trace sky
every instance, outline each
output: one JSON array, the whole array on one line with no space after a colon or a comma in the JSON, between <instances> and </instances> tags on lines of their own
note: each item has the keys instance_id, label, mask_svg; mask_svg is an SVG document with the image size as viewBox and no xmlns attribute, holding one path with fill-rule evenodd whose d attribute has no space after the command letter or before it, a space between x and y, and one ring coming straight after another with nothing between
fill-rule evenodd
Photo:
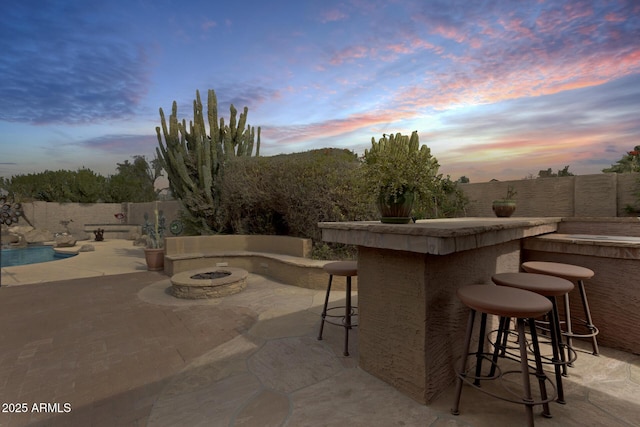
<instances>
[{"instance_id":1,"label":"sky","mask_svg":"<svg viewBox=\"0 0 640 427\"><path fill-rule=\"evenodd\" d=\"M228 121L230 105L249 108L248 123L261 129L261 156L331 147L349 149L361 155L375 137L398 132L409 134L415 130L440 163L440 172L454 179L464 175L474 182L520 179L550 168L555 171L569 165L569 171L579 175L600 173L640 143L640 0L567 1L555 0L386 0L246 0L241 2L146 0L1 0L0 36L0 177L51 170L89 168L105 176L115 173L116 165L136 155L154 158L160 107L168 114L175 99L180 119L192 120L196 89L205 99L208 88L217 91L219 113Z\"/></svg>"}]
</instances>

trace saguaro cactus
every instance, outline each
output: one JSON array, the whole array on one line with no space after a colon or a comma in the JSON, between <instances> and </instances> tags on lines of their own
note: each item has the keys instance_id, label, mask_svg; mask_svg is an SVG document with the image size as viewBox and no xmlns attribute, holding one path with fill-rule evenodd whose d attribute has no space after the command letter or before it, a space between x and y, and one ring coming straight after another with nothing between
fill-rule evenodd
<instances>
[{"instance_id":1,"label":"saguaro cactus","mask_svg":"<svg viewBox=\"0 0 640 427\"><path fill-rule=\"evenodd\" d=\"M184 118L181 123L177 117L177 102L173 102L168 129L162 108L160 108L161 127L156 127L159 146L156 148L157 156L168 175L171 190L176 198L182 201L198 228L203 232L211 232L216 230L215 218L220 201L219 185L225 163L229 158L237 156L251 156L255 145L256 156L259 156L260 140L260 126L257 130L257 136L254 128L246 124L248 108L244 106L244 111L236 121L237 111L231 104L229 125L226 125L222 116L218 121L217 100L214 90L208 90L208 118L209 136L207 132L200 95L196 90L196 98L193 103L194 121L190 121L188 131Z\"/></svg>"}]
</instances>

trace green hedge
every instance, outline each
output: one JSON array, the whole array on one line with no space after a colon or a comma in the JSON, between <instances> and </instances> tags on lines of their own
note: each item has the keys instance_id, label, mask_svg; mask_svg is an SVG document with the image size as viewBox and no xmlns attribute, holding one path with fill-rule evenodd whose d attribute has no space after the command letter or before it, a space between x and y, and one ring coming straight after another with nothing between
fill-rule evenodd
<instances>
[{"instance_id":1,"label":"green hedge","mask_svg":"<svg viewBox=\"0 0 640 427\"><path fill-rule=\"evenodd\" d=\"M260 234L276 234L310 238L314 241L314 252L316 257L353 257L353 249L322 243L318 222L370 220L376 218L376 210L369 200L362 200L358 184L360 162L355 154L348 150L332 149L322 149L307 152L269 157L235 158L225 168L225 174L222 180L220 217L221 231L227 233Z\"/></svg>"},{"instance_id":2,"label":"green hedge","mask_svg":"<svg viewBox=\"0 0 640 427\"><path fill-rule=\"evenodd\" d=\"M366 192L363 180L361 162L353 151L338 149L320 149L306 152L268 157L241 157L230 160L225 166L220 182L221 203L216 221L219 233L240 234L272 234L311 238L314 245L313 257L326 259L354 258L357 250L351 246L323 243L318 222L375 220L379 218L373 195ZM414 215L418 218L430 218L462 215L467 201L456 183L437 175L432 183L432 195L414 207Z\"/></svg>"}]
</instances>

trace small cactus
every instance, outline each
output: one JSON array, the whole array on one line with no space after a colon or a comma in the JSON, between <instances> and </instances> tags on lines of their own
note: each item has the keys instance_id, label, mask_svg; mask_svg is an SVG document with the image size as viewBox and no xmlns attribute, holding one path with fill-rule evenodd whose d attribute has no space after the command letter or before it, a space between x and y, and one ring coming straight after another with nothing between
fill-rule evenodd
<instances>
[{"instance_id":1,"label":"small cactus","mask_svg":"<svg viewBox=\"0 0 640 427\"><path fill-rule=\"evenodd\" d=\"M142 228L143 233L148 237L147 246L150 248L162 248L164 243L164 234L166 229L164 213L160 210L156 209L154 211L155 220L153 223L149 221L149 215L145 211L144 216L145 223Z\"/></svg>"}]
</instances>

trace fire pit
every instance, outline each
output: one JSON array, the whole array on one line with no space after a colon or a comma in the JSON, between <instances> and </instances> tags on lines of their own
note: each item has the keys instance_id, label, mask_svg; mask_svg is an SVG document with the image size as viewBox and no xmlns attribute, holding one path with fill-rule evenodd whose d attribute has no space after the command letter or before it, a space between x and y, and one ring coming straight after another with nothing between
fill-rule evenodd
<instances>
[{"instance_id":1,"label":"fire pit","mask_svg":"<svg viewBox=\"0 0 640 427\"><path fill-rule=\"evenodd\" d=\"M192 276L189 278L200 280L209 279L214 280L212 279L217 279L229 276L232 273L225 271L215 271L213 272L199 273Z\"/></svg>"},{"instance_id":2,"label":"fire pit","mask_svg":"<svg viewBox=\"0 0 640 427\"><path fill-rule=\"evenodd\" d=\"M215 267L203 269L193 270L182 272L172 276L171 281L172 285L170 289L170 293L177 298L192 299L218 298L238 293L245 289L248 272L242 269L227 267Z\"/></svg>"}]
</instances>

